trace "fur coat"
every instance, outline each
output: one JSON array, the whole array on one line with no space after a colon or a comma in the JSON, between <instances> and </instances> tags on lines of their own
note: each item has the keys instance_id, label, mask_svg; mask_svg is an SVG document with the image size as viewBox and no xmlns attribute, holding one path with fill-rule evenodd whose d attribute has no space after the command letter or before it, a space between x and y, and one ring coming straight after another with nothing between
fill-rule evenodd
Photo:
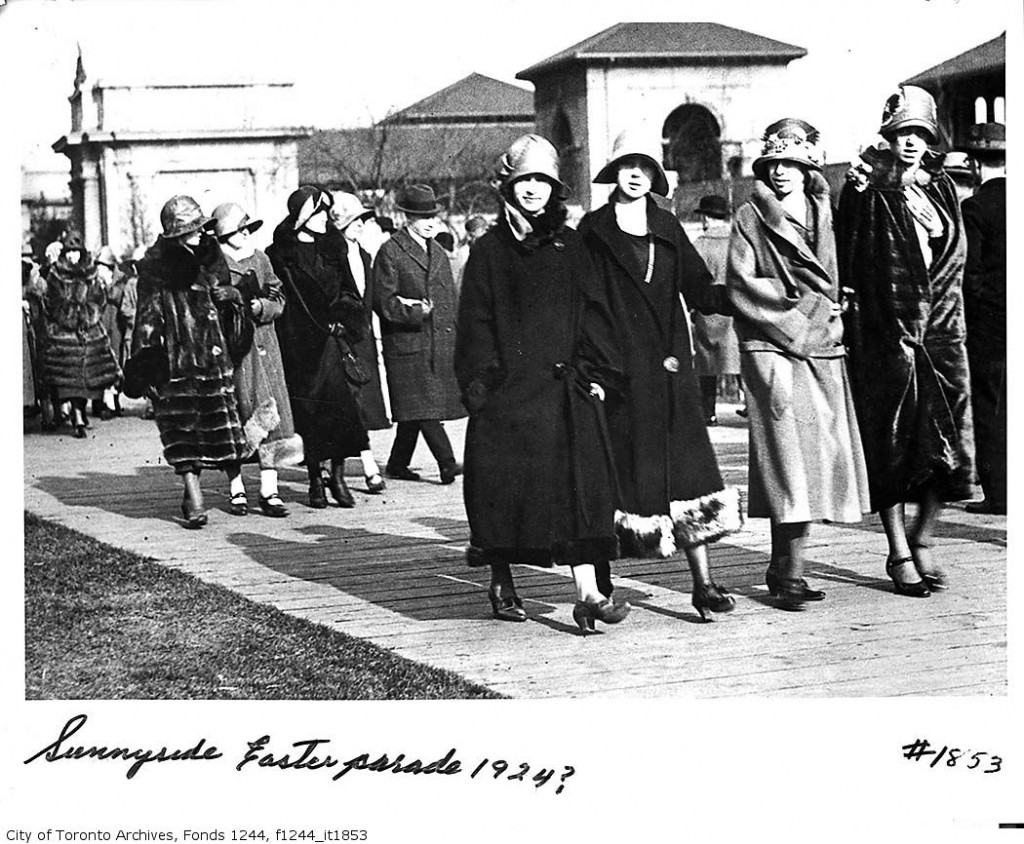
<instances>
[{"instance_id":1,"label":"fur coat","mask_svg":"<svg viewBox=\"0 0 1024 844\"><path fill-rule=\"evenodd\" d=\"M227 263L216 240L205 234L193 253L172 240L158 239L138 265L138 297L133 343L133 358L153 360L153 404L167 462L180 472L205 467L220 467L241 460L246 451L235 394L232 366L222 328L222 312L248 305L228 302L218 306L211 295L212 287L231 284Z\"/></svg>"},{"instance_id":2,"label":"fur coat","mask_svg":"<svg viewBox=\"0 0 1024 844\"><path fill-rule=\"evenodd\" d=\"M872 507L876 510L916 498L920 485L934 481L941 499L956 500L971 495L974 442L966 351L962 284L966 252L964 229L953 183L942 167L943 157L928 152L916 176L917 184L942 218L943 234L930 240L925 250L904 196L899 174L889 151L874 151L867 186L849 183L843 188L835 221L841 284L852 292L845 333L850 372L868 468Z\"/></svg>"},{"instance_id":3,"label":"fur coat","mask_svg":"<svg viewBox=\"0 0 1024 844\"><path fill-rule=\"evenodd\" d=\"M741 527L738 491L724 486L705 426L701 397L694 373L687 320L681 296L689 307L710 312L729 312L725 286L713 285L710 274L673 214L660 208L647 197L648 247L653 243L654 267L649 283L645 278L647 261L638 262L636 246L618 225L612 203L586 215L580 227L597 272L605 285L626 381L622 402L609 402L608 418L621 494L616 521L623 556L668 556L681 549L712 542Z\"/></svg>"},{"instance_id":4,"label":"fur coat","mask_svg":"<svg viewBox=\"0 0 1024 844\"><path fill-rule=\"evenodd\" d=\"M63 398L95 398L120 378L120 370L102 323L106 294L91 257L84 250L78 263L72 265L62 257L50 270L46 283L45 307L47 327L47 338L43 360L43 380Z\"/></svg>"}]
</instances>

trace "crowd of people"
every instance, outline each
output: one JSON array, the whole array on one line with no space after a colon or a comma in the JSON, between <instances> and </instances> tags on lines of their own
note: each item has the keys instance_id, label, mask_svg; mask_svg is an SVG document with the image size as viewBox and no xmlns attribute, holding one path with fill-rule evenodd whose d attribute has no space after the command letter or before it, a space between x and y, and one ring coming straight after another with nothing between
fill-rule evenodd
<instances>
[{"instance_id":1,"label":"crowd of people","mask_svg":"<svg viewBox=\"0 0 1024 844\"><path fill-rule=\"evenodd\" d=\"M712 577L709 546L741 527L739 491L725 485L709 437L721 375L742 377L750 433L748 517L770 519L771 551L764 581L778 608L795 611L826 597L804 577L804 548L812 521L851 523L878 511L888 540L887 572L899 596L926 597L950 584L930 549L941 503L969 497L977 466L985 498L969 508L1005 514L1005 135L1001 124L976 125L971 150L982 186L962 203L943 164L935 102L924 90L906 85L887 100L879 133L885 142L865 150L835 203L825 177L819 132L806 121L787 117L766 127L751 197L734 212L723 197L706 196L696 209L705 229L694 245L661 198L670 192L659 149L640 132L623 131L594 182L613 186L608 202L570 228L556 149L538 134L521 137L502 155L494 181L502 203L496 222L468 220L466 243L455 241L431 186L411 184L396 199L406 223L373 249L364 237L376 214L355 196L303 185L292 194L266 254L250 237L262 224L234 202L221 204L208 217L190 196L174 196L162 208L160 238L120 268L107 247L92 258L74 231L48 252L42 269L24 264L26 403L41 407L45 429L67 421L81 438L92 412L120 414L119 394L149 398L168 464L183 478L183 526L197 529L208 521L199 479L203 468L225 472L232 515L249 512L241 464L259 463L259 511L273 518L289 513L278 488L278 469L303 463L309 476L309 507L355 506L344 476L347 457L360 460L368 494L383 493L387 480L419 481L410 463L421 433L446 485L462 474L471 537L467 563L489 568L492 616L505 622L527 620L511 566L571 566L575 588L574 620L583 632L625 620L631 607L613 596L612 565L617 557L684 555L692 575L692 604L705 621L735 608L735 598ZM382 471L370 447L368 432L389 427L396 423L393 446ZM454 452L443 422L469 416L463 465ZM385 406L377 337L381 340L390 414Z\"/></svg>"}]
</instances>

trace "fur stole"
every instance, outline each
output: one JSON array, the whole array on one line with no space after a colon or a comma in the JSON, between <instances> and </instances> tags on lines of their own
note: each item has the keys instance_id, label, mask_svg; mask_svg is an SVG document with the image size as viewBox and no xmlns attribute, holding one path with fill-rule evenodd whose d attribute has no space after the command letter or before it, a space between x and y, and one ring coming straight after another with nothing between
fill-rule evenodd
<instances>
[{"instance_id":1,"label":"fur stole","mask_svg":"<svg viewBox=\"0 0 1024 844\"><path fill-rule=\"evenodd\" d=\"M161 238L148 249L144 257L139 263L140 285L143 279L155 286L181 290L198 283L211 287L221 285L230 285L230 270L220 247L214 237L204 234L193 253L176 242Z\"/></svg>"},{"instance_id":2,"label":"fur stole","mask_svg":"<svg viewBox=\"0 0 1024 844\"><path fill-rule=\"evenodd\" d=\"M615 527L622 557L668 557L680 550L706 544L739 530L742 525L738 490L733 486L692 500L670 502L669 514L645 516L619 511L615 512Z\"/></svg>"}]
</instances>

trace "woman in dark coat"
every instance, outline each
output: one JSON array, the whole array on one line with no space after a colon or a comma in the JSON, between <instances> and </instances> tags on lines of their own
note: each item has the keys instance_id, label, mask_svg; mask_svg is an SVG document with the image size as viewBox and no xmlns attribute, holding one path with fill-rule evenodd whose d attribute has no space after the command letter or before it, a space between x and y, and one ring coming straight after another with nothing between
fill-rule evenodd
<instances>
[{"instance_id":1,"label":"woman in dark coat","mask_svg":"<svg viewBox=\"0 0 1024 844\"><path fill-rule=\"evenodd\" d=\"M255 454L260 466L260 485L259 502L261 513L271 517L284 517L288 512L279 494L278 467L297 464L303 460L302 441L295 431L275 324L284 311L285 300L281 282L274 273L268 257L252 243L251 234L262 226L262 220L252 220L239 205L230 202L219 205L214 211L215 234L227 260L232 284L241 291L249 306L254 327L252 346L235 368L235 384L240 418L249 454ZM229 474L230 511L235 515L247 515L248 505L242 474Z\"/></svg>"},{"instance_id":2,"label":"woman in dark coat","mask_svg":"<svg viewBox=\"0 0 1024 844\"><path fill-rule=\"evenodd\" d=\"M238 290L231 285L227 263L216 240L206 232L213 224L191 197L175 196L164 205L161 214L163 234L138 263L138 297L131 358L125 365L125 395L139 396L149 387L166 460L182 478L185 487L182 511L186 528L199 528L207 523L199 477L204 467L234 472L246 451L236 403L232 357L236 336L224 327L241 323L246 306Z\"/></svg>"},{"instance_id":3,"label":"woman in dark coat","mask_svg":"<svg viewBox=\"0 0 1024 844\"><path fill-rule=\"evenodd\" d=\"M823 162L816 129L802 120L784 119L766 128L762 155L752 164L756 180L751 199L737 211L728 256L727 287L735 309L750 422L750 468L748 515L771 518L772 551L765 582L783 609L797 610L806 602L824 599L824 592L811 589L803 578L803 550L811 521L858 522L869 508L866 469L845 365L839 290L829 190L820 170Z\"/></svg>"},{"instance_id":4,"label":"woman in dark coat","mask_svg":"<svg viewBox=\"0 0 1024 844\"><path fill-rule=\"evenodd\" d=\"M615 142L611 159L594 181L617 184L608 204L584 217L580 227L598 271L607 285L611 311L619 335L627 383L624 401L609 408L609 422L622 498L615 518L623 555L668 557L681 548L686 555L694 580L692 603L703 618L734 609L735 600L711 580L705 546L740 527L738 491L724 486L705 426L701 395L694 374L687 322L680 294L690 308L711 312L728 312L724 285L716 285L673 214L659 208L648 193L667 194L667 180L655 152L648 152L642 141L625 131Z\"/></svg>"},{"instance_id":5,"label":"woman in dark coat","mask_svg":"<svg viewBox=\"0 0 1024 844\"><path fill-rule=\"evenodd\" d=\"M432 238L438 232L440 207L430 186L412 185L401 196L397 207L409 218L406 226L382 245L376 256L373 271L375 307L381 318L383 346L392 414L397 424L396 436L386 469L388 476L404 480L418 480L420 476L409 468L420 432L437 461L442 485L452 483L461 470L441 421L465 417L453 368L457 301L448 255Z\"/></svg>"},{"instance_id":6,"label":"woman in dark coat","mask_svg":"<svg viewBox=\"0 0 1024 844\"><path fill-rule=\"evenodd\" d=\"M842 190L836 221L841 284L853 291L846 335L854 394L867 462L872 508L880 513L889 544L887 570L898 594L924 598L947 584L930 551L933 526L942 501L963 499L971 494L973 433L964 324L962 282L967 245L953 181L942 170L943 157L927 149L939 139L934 99L923 89L905 85L887 101L880 132L888 144L862 153L864 164ZM918 515L908 535L904 507L907 501L919 503Z\"/></svg>"},{"instance_id":7,"label":"woman in dark coat","mask_svg":"<svg viewBox=\"0 0 1024 844\"><path fill-rule=\"evenodd\" d=\"M328 212L332 203L331 195L315 186L302 186L288 197L288 215L277 227L267 253L274 270L283 283L287 306L276 324L296 429L303 440L308 477L310 506L319 509L327 507L324 487L328 487L338 506L353 507L355 502L344 480L345 459L369 448L368 434L360 418L354 389L347 378L342 358L365 334L364 308L357 291L321 253L318 242L327 231ZM321 462L330 458L330 474L323 474Z\"/></svg>"},{"instance_id":8,"label":"woman in dark coat","mask_svg":"<svg viewBox=\"0 0 1024 844\"><path fill-rule=\"evenodd\" d=\"M364 207L358 197L352 194L338 192L333 194L334 204L330 210L328 233L320 240L321 253L327 260L334 264L350 286L356 289L363 301L365 318L365 334L363 339L354 344L353 351L364 367L368 381L359 387L357 400L362 421L368 431L385 429L391 426L384 403L377 344L377 333L374 328L372 260L360 243L366 221L373 218L375 212ZM360 454L367 491L372 494L381 494L386 486L371 449L367 448Z\"/></svg>"},{"instance_id":9,"label":"woman in dark coat","mask_svg":"<svg viewBox=\"0 0 1024 844\"><path fill-rule=\"evenodd\" d=\"M86 437L86 403L90 400L102 400L104 390L114 384L121 374L102 323L106 300L106 290L98 277L94 262L83 246L81 235L72 231L66 236L62 253L50 270L46 285L47 339L44 360L44 380L56 393L57 401L71 401L72 422L75 438Z\"/></svg>"},{"instance_id":10,"label":"woman in dark coat","mask_svg":"<svg viewBox=\"0 0 1024 844\"><path fill-rule=\"evenodd\" d=\"M98 275L105 288L106 302L102 322L112 350L119 367L123 367L128 351L124 346L124 322L120 311L127 279L119 268L112 249L105 245L98 252L95 261ZM108 408L102 399L93 403L93 414L103 418L123 415L120 400L120 393L116 385L111 390L112 408Z\"/></svg>"},{"instance_id":11,"label":"woman in dark coat","mask_svg":"<svg viewBox=\"0 0 1024 844\"><path fill-rule=\"evenodd\" d=\"M470 416L466 444L465 502L471 530L468 564L491 566L490 600L495 618L511 621L526 620L509 564L571 565L578 593L573 618L584 633L598 620L615 624L628 614L629 604L614 604L598 590L595 564L606 566L615 553L611 468L603 431L601 396L617 383L611 328L601 288L594 277L580 236L565 226L564 187L558 178L557 153L545 139L530 134L516 141L502 159L501 192L506 207L497 227L475 243L464 273L455 362L457 375Z\"/></svg>"}]
</instances>

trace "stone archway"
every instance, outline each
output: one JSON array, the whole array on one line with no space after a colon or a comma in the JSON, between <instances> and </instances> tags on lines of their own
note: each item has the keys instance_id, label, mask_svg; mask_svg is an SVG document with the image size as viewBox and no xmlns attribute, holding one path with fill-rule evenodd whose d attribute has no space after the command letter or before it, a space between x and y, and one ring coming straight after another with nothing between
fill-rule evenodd
<instances>
[{"instance_id":1,"label":"stone archway","mask_svg":"<svg viewBox=\"0 0 1024 844\"><path fill-rule=\"evenodd\" d=\"M663 162L666 170L676 171L680 182L696 182L719 180L722 175L721 128L717 119L706 107L691 103L680 106L671 112L665 122L662 130Z\"/></svg>"}]
</instances>

